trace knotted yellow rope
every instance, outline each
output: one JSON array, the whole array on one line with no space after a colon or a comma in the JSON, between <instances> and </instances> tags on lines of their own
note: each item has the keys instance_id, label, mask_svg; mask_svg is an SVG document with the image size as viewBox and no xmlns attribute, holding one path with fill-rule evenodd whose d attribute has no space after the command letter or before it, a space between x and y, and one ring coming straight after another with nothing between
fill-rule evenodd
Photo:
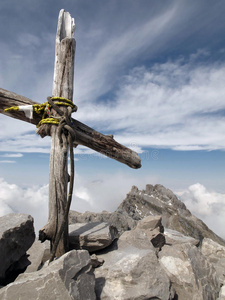
<instances>
[{"instance_id":1,"label":"knotted yellow rope","mask_svg":"<svg viewBox=\"0 0 225 300\"><path fill-rule=\"evenodd\" d=\"M37 113L38 114L42 114L42 120L38 123L36 127L38 128L43 124L49 124L58 125L60 122L60 118L54 117L50 115L50 110L52 106L50 105L48 101L45 102L41 104L36 104L32 105L33 107L33 111ZM55 105L60 106L69 106L72 108L72 112L73 112L77 111L77 107L71 100L61 97L51 97L51 99L54 103ZM20 111L19 106L15 106L5 109L5 112L10 111Z\"/></svg>"},{"instance_id":2,"label":"knotted yellow rope","mask_svg":"<svg viewBox=\"0 0 225 300\"><path fill-rule=\"evenodd\" d=\"M8 108L4 109L5 112L10 111L19 111L19 106L15 106Z\"/></svg>"}]
</instances>

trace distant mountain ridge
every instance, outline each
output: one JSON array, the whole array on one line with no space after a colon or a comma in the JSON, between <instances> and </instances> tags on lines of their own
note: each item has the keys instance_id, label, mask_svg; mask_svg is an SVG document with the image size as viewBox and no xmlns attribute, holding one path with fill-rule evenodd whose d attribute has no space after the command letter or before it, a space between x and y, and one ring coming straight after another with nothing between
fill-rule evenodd
<instances>
[{"instance_id":1,"label":"distant mountain ridge","mask_svg":"<svg viewBox=\"0 0 225 300\"><path fill-rule=\"evenodd\" d=\"M162 223L164 227L180 232L186 236L190 236L197 239L201 242L204 238L208 238L224 246L225 246L225 241L211 230L207 226L205 223L193 215L191 213L186 207L184 203L178 199L176 195L170 190L159 184L154 185L147 184L145 190L140 190L134 185L131 190L119 206L116 211L112 212L104 211L100 213L89 212L81 213L74 211L70 211L70 216L69 220L70 224L76 223L93 222L108 222L117 228L120 234L135 227L138 221L149 215L162 215Z\"/></svg>"}]
</instances>

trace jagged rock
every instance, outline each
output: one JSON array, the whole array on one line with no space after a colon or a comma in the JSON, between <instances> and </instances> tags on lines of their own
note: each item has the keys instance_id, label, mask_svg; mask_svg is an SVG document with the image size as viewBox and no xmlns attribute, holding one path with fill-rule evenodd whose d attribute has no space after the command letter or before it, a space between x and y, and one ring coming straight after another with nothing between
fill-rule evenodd
<instances>
[{"instance_id":1,"label":"jagged rock","mask_svg":"<svg viewBox=\"0 0 225 300\"><path fill-rule=\"evenodd\" d=\"M23 260L27 251L35 240L35 236L33 224L33 219L31 216L24 214L19 214L11 213L0 218L0 256L1 260L0 267L0 282L4 283L9 281L4 277L8 276L12 276L8 273L13 273L12 265L17 265L17 263L23 256Z\"/></svg>"},{"instance_id":2,"label":"jagged rock","mask_svg":"<svg viewBox=\"0 0 225 300\"><path fill-rule=\"evenodd\" d=\"M187 236L190 236L196 239L201 241L205 237L210 238L220 244L225 245L225 241L214 233L199 219L192 215L186 207L172 192L161 185L158 184L154 186L150 185L146 185L146 190L140 191L135 187L128 193L127 197L121 204L119 208L124 210L131 217L136 220L139 220L149 215L162 215L162 223L165 228L167 228L178 231Z\"/></svg>"},{"instance_id":3,"label":"jagged rock","mask_svg":"<svg viewBox=\"0 0 225 300\"><path fill-rule=\"evenodd\" d=\"M165 243L165 237L163 233L164 232L164 228L162 225L161 220L162 222L162 217L160 216L148 216L138 222L137 226L135 229L135 231L140 230L140 231L144 231L146 235L151 242L155 248L157 248L161 249L162 247Z\"/></svg>"},{"instance_id":4,"label":"jagged rock","mask_svg":"<svg viewBox=\"0 0 225 300\"><path fill-rule=\"evenodd\" d=\"M198 246L200 241L196 239L189 236L186 236L177 231L166 228L164 231L164 233L166 240L166 244L172 244L172 245L184 243L190 243L194 245L194 246Z\"/></svg>"},{"instance_id":5,"label":"jagged rock","mask_svg":"<svg viewBox=\"0 0 225 300\"><path fill-rule=\"evenodd\" d=\"M119 234L123 233L125 231L129 230L133 228L137 225L137 221L134 220L122 210L121 209L117 209L116 211L112 213L106 211L100 212L102 213L89 212L81 213L74 211L70 211L69 216L69 224L84 223L102 222L106 222L112 225L117 228Z\"/></svg>"},{"instance_id":6,"label":"jagged rock","mask_svg":"<svg viewBox=\"0 0 225 300\"><path fill-rule=\"evenodd\" d=\"M140 220L138 224L135 228L130 231L127 231L123 233L120 237L120 241L123 241L122 240L137 246L139 248L141 243L142 244L141 248L146 247L147 249L152 247L152 245L156 248L162 249L161 248L165 243L165 237L163 233L164 229L161 223L162 218L159 216L149 216L141 220Z\"/></svg>"},{"instance_id":7,"label":"jagged rock","mask_svg":"<svg viewBox=\"0 0 225 300\"><path fill-rule=\"evenodd\" d=\"M149 230L153 230L157 228L159 228L159 231L163 233L164 231L164 229L161 222L162 222L162 216L150 216L146 217L137 223L137 227L138 229Z\"/></svg>"},{"instance_id":8,"label":"jagged rock","mask_svg":"<svg viewBox=\"0 0 225 300\"><path fill-rule=\"evenodd\" d=\"M0 298L6 300L21 300L19 299L28 300L41 300L46 299L53 300L57 299L70 300L72 299L77 300L92 300L96 299L95 293L94 291L95 281L90 261L90 256L86 250L79 250L81 251L72 250L39 271L31 273L21 274L14 283L8 285L0 290Z\"/></svg>"},{"instance_id":9,"label":"jagged rock","mask_svg":"<svg viewBox=\"0 0 225 300\"><path fill-rule=\"evenodd\" d=\"M164 234L163 234L157 229L153 229L155 230L146 233L148 238L149 238L154 247L157 248L161 249L165 243L165 238Z\"/></svg>"},{"instance_id":10,"label":"jagged rock","mask_svg":"<svg viewBox=\"0 0 225 300\"><path fill-rule=\"evenodd\" d=\"M72 211L70 213L70 223L82 222L105 221L115 226L120 234L137 226L138 221L149 215L162 215L162 223L165 228L175 230L182 233L183 235L193 237L201 242L204 237L209 238L222 245L225 246L225 241L213 232L199 219L192 215L183 202L182 202L174 195L172 191L159 184L155 185L155 186L148 184L145 190L139 190L135 185L127 195L126 199L123 201L115 212L111 213L105 211L101 213L95 213L87 212L82 214Z\"/></svg>"},{"instance_id":11,"label":"jagged rock","mask_svg":"<svg viewBox=\"0 0 225 300\"><path fill-rule=\"evenodd\" d=\"M69 214L69 224L82 223L86 223L103 222L107 222L104 220L108 220L110 218L111 214L111 213L106 211L102 211L101 213L90 212L86 211L85 213L81 213L76 211L72 211L72 209Z\"/></svg>"},{"instance_id":12,"label":"jagged rock","mask_svg":"<svg viewBox=\"0 0 225 300\"><path fill-rule=\"evenodd\" d=\"M112 246L104 250L97 255L105 261L103 265L97 269L95 269L96 283L96 291L97 299L107 300L116 299L124 300L151 299L173 299L174 295L174 291L171 287L170 281L159 263L156 255L156 251L146 234L147 229L143 230L137 228L130 231L126 231L120 236L119 240L114 242Z\"/></svg>"},{"instance_id":13,"label":"jagged rock","mask_svg":"<svg viewBox=\"0 0 225 300\"><path fill-rule=\"evenodd\" d=\"M200 249L201 249L202 254L206 256L208 260L212 263L216 270L218 278L220 283L223 284L225 279L225 247L224 247L213 241L211 239L205 238L203 241Z\"/></svg>"},{"instance_id":14,"label":"jagged rock","mask_svg":"<svg viewBox=\"0 0 225 300\"><path fill-rule=\"evenodd\" d=\"M154 251L155 251L154 247L150 240L147 236L146 232L142 230L136 228L130 231L126 231L121 235L119 239L119 243L121 243L123 242L139 249L139 248L144 249L151 249Z\"/></svg>"},{"instance_id":15,"label":"jagged rock","mask_svg":"<svg viewBox=\"0 0 225 300\"><path fill-rule=\"evenodd\" d=\"M70 247L74 249L85 249L89 251L89 252L93 252L107 247L112 243L114 239L118 237L118 233L116 228L115 227L104 222L100 223L99 222L96 222L92 223L80 223L69 225L69 237Z\"/></svg>"},{"instance_id":16,"label":"jagged rock","mask_svg":"<svg viewBox=\"0 0 225 300\"><path fill-rule=\"evenodd\" d=\"M104 262L104 260L100 258L95 254L92 254L91 257L91 264L93 268L96 268L102 266Z\"/></svg>"},{"instance_id":17,"label":"jagged rock","mask_svg":"<svg viewBox=\"0 0 225 300\"><path fill-rule=\"evenodd\" d=\"M223 286L222 286L220 291L218 300L225 300L225 281Z\"/></svg>"},{"instance_id":18,"label":"jagged rock","mask_svg":"<svg viewBox=\"0 0 225 300\"><path fill-rule=\"evenodd\" d=\"M50 242L48 241L44 241L46 242L42 243L38 240L35 240L35 241L29 250L27 251L28 259L30 262L25 272L26 273L34 272L40 269L43 264L48 260L50 259Z\"/></svg>"},{"instance_id":19,"label":"jagged rock","mask_svg":"<svg viewBox=\"0 0 225 300\"><path fill-rule=\"evenodd\" d=\"M200 251L197 247L194 246L190 243L185 243L181 244L177 244L172 246L165 245L162 250L158 253L160 260L161 264L169 277L176 292L177 296L179 300L206 300L204 299L216 300L219 294L220 286L216 276L216 272L214 268Z\"/></svg>"},{"instance_id":20,"label":"jagged rock","mask_svg":"<svg viewBox=\"0 0 225 300\"><path fill-rule=\"evenodd\" d=\"M19 274L23 273L30 264L30 262L27 257L28 257L27 254L24 254L19 260L10 265L10 266L5 273L5 277L2 281L2 284L6 285L12 282L16 279Z\"/></svg>"}]
</instances>

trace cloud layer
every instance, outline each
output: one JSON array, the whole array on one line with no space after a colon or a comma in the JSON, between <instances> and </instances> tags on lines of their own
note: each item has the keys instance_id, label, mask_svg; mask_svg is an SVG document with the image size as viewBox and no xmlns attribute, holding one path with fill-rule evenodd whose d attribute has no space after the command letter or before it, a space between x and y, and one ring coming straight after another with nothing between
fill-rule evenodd
<instances>
[{"instance_id":1,"label":"cloud layer","mask_svg":"<svg viewBox=\"0 0 225 300\"><path fill-rule=\"evenodd\" d=\"M143 185L143 182L157 181L152 177L148 176L139 179L134 176L125 176L121 173L116 173L114 176L112 185L112 174L108 175L104 174L98 174L94 181L85 177L80 176L76 173L75 185L71 209L82 212L89 211L101 212L100 211L105 210L114 211L126 196L132 185L136 184ZM0 216L13 212L30 214L34 217L36 233L43 226L46 224L48 216L48 185L40 186L32 186L23 188L15 184L10 184L0 177ZM115 183L117 187L115 190Z\"/></svg>"},{"instance_id":2,"label":"cloud layer","mask_svg":"<svg viewBox=\"0 0 225 300\"><path fill-rule=\"evenodd\" d=\"M47 210L48 200L48 186L46 185L41 187L35 186L37 187L22 188L15 184L10 184L3 180L5 179L0 178L0 215L2 216L6 214L14 212L17 213L23 213L31 215L34 217L35 224L35 228L39 230L43 226L47 219L48 214Z\"/></svg>"},{"instance_id":3,"label":"cloud layer","mask_svg":"<svg viewBox=\"0 0 225 300\"><path fill-rule=\"evenodd\" d=\"M224 227L225 229L225 217L224 219L225 211L225 194L207 190L206 187L199 183L197 183L192 185L185 191L177 193L182 201L186 204L187 208L195 215L206 223L210 229L211 229L221 237L225 238Z\"/></svg>"},{"instance_id":4,"label":"cloud layer","mask_svg":"<svg viewBox=\"0 0 225 300\"><path fill-rule=\"evenodd\" d=\"M195 57L191 56L188 61L182 59L161 64L156 64L151 68L142 67L134 68L129 75L125 76L120 84L119 90L116 93L114 101L110 104L88 104L82 108L80 115L82 120L91 123L100 130L104 127L104 130L112 133L116 132L117 139L123 143L128 144L132 142L144 147L157 147L170 148L176 150L206 150L225 149L225 143L223 135L225 128L224 116L225 102L224 100L225 90L223 79L225 76L225 64L212 63L206 66L196 61L196 56L209 55L204 52L199 52Z\"/></svg>"},{"instance_id":5,"label":"cloud layer","mask_svg":"<svg viewBox=\"0 0 225 300\"><path fill-rule=\"evenodd\" d=\"M114 211L120 204L124 200L132 185L137 185L140 189L145 188L145 183L150 182L154 184L158 181L156 178L147 176L139 179L131 176L125 176L121 173L116 173L113 179L114 184L112 186L112 175L98 176L95 181L90 180L80 176L76 176L75 187L71 209L81 212L90 211L99 212L103 210ZM30 214L34 217L36 233L38 233L39 229L46 224L48 213L48 185L24 188L14 184L10 184L1 178L0 181L0 216L13 212ZM225 239L224 229L225 225L224 215L225 213L225 194L217 193L213 191L209 191L202 185L198 183L190 186L187 190L177 193L182 201L186 204L187 208L195 215L202 220L216 233ZM115 184L117 187L115 190Z\"/></svg>"}]
</instances>

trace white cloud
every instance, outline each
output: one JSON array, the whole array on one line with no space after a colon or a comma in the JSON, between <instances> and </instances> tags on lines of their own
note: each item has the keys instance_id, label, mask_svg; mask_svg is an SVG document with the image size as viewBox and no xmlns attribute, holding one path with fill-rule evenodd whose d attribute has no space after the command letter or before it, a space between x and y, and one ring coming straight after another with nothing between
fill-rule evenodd
<instances>
[{"instance_id":1,"label":"white cloud","mask_svg":"<svg viewBox=\"0 0 225 300\"><path fill-rule=\"evenodd\" d=\"M101 23L101 29L97 29L99 35L101 35L101 39L97 46L95 41L96 35L94 34L90 40L90 32L84 34L86 38L84 42L88 43L85 47L86 51L80 53L78 58L77 67L79 73L76 79L76 91L78 99L78 104L82 105L86 101L91 102L101 95L111 90L116 80L118 70L123 66L124 67L130 63L130 61L149 47L151 47L151 53L155 52L158 47L158 43L161 38L161 34L168 29L168 25L173 19L175 15L177 7L176 4L167 10L162 12L151 18L144 20L137 25L137 24L131 22L129 27L125 27L126 30L115 31L109 35L107 30L103 31ZM123 28L122 23L120 28Z\"/></svg>"},{"instance_id":2,"label":"white cloud","mask_svg":"<svg viewBox=\"0 0 225 300\"><path fill-rule=\"evenodd\" d=\"M0 115L0 127L5 129L0 131L0 151L10 152L14 152L19 155L23 155L17 152L36 152L49 153L50 145L50 139L51 138L47 137L43 139L35 133L36 127L32 124L27 123L16 119L10 118L4 115ZM14 153L9 155L15 155Z\"/></svg>"},{"instance_id":3,"label":"white cloud","mask_svg":"<svg viewBox=\"0 0 225 300\"><path fill-rule=\"evenodd\" d=\"M0 178L0 216L13 212L18 213L23 213L32 215L34 217L36 232L46 223L48 214L47 210L48 200L48 186L36 187L23 188L15 184L10 184L3 180L5 179Z\"/></svg>"},{"instance_id":4,"label":"white cloud","mask_svg":"<svg viewBox=\"0 0 225 300\"><path fill-rule=\"evenodd\" d=\"M8 160L0 160L0 163L16 163L16 161Z\"/></svg>"},{"instance_id":5,"label":"white cloud","mask_svg":"<svg viewBox=\"0 0 225 300\"><path fill-rule=\"evenodd\" d=\"M216 233L225 239L225 230L224 232L225 224L225 217L224 219L225 211L225 194L220 193L213 191L209 191L206 187L199 183L197 183L192 185L185 191L177 193L182 201L186 204L187 208L195 215L205 222L209 227L211 229Z\"/></svg>"},{"instance_id":6,"label":"white cloud","mask_svg":"<svg viewBox=\"0 0 225 300\"><path fill-rule=\"evenodd\" d=\"M3 155L0 155L0 157L17 158L23 157L23 154L21 153L7 153Z\"/></svg>"},{"instance_id":7,"label":"white cloud","mask_svg":"<svg viewBox=\"0 0 225 300\"><path fill-rule=\"evenodd\" d=\"M71 209L76 210L83 212L86 210L98 212L103 210L114 211L126 197L126 195L130 190L133 185L137 185L140 188L145 188L145 185L150 182L157 183L158 178L151 176L144 176L138 177L137 174L131 175L119 171L111 174L100 174L99 171L96 175L94 180L80 176L76 173L74 193L75 195L71 208ZM87 203L85 206L81 206L83 202ZM80 200L84 200L81 203Z\"/></svg>"},{"instance_id":8,"label":"white cloud","mask_svg":"<svg viewBox=\"0 0 225 300\"><path fill-rule=\"evenodd\" d=\"M225 88L223 80L225 76L225 64L213 63L206 65L198 64L192 56L189 61L179 60L155 65L151 68L141 67L134 68L121 82L119 88L111 102L100 103L84 102L82 108L74 117L100 131L114 134L117 141L126 145L134 145L136 150L141 153L141 147L161 147L177 150L225 150L225 142L224 138L225 124L222 112L225 108ZM50 140L37 137L35 133L31 134L32 129L34 133L35 127L17 120L8 120L5 116L0 118L0 126L6 129L0 133L0 151L43 152L48 152L50 147ZM88 154L91 152L78 147L78 151ZM205 55L203 51L199 51L196 55Z\"/></svg>"},{"instance_id":9,"label":"white cloud","mask_svg":"<svg viewBox=\"0 0 225 300\"><path fill-rule=\"evenodd\" d=\"M180 60L156 65L149 69L142 67L136 68L127 76L122 81L113 103L107 104L87 104L80 113L80 118L85 122L90 122L99 130L103 129L111 133L118 132L115 136L118 141L127 145L133 143L140 146L170 148L176 150L204 150L225 149L224 131L225 129L224 117L221 111L225 109L225 103L224 98L225 92L225 88L223 80L225 76L225 64L219 64L215 63L205 66L199 64L191 58L189 61Z\"/></svg>"},{"instance_id":10,"label":"white cloud","mask_svg":"<svg viewBox=\"0 0 225 300\"><path fill-rule=\"evenodd\" d=\"M74 191L71 209L81 212L89 211L100 212L103 210L114 211L120 204L123 201L133 185L137 185L142 188L144 188L146 183L151 182L157 183L157 178L146 176L138 178L134 176L127 175L119 172L114 174L98 174L94 180L86 177L80 176L76 174ZM29 214L34 217L36 234L47 223L48 215L48 185L40 186L32 186L24 188L20 187L19 185L7 183L3 178L0 178L0 217L11 212ZM113 178L113 184L112 181L112 176Z\"/></svg>"}]
</instances>

